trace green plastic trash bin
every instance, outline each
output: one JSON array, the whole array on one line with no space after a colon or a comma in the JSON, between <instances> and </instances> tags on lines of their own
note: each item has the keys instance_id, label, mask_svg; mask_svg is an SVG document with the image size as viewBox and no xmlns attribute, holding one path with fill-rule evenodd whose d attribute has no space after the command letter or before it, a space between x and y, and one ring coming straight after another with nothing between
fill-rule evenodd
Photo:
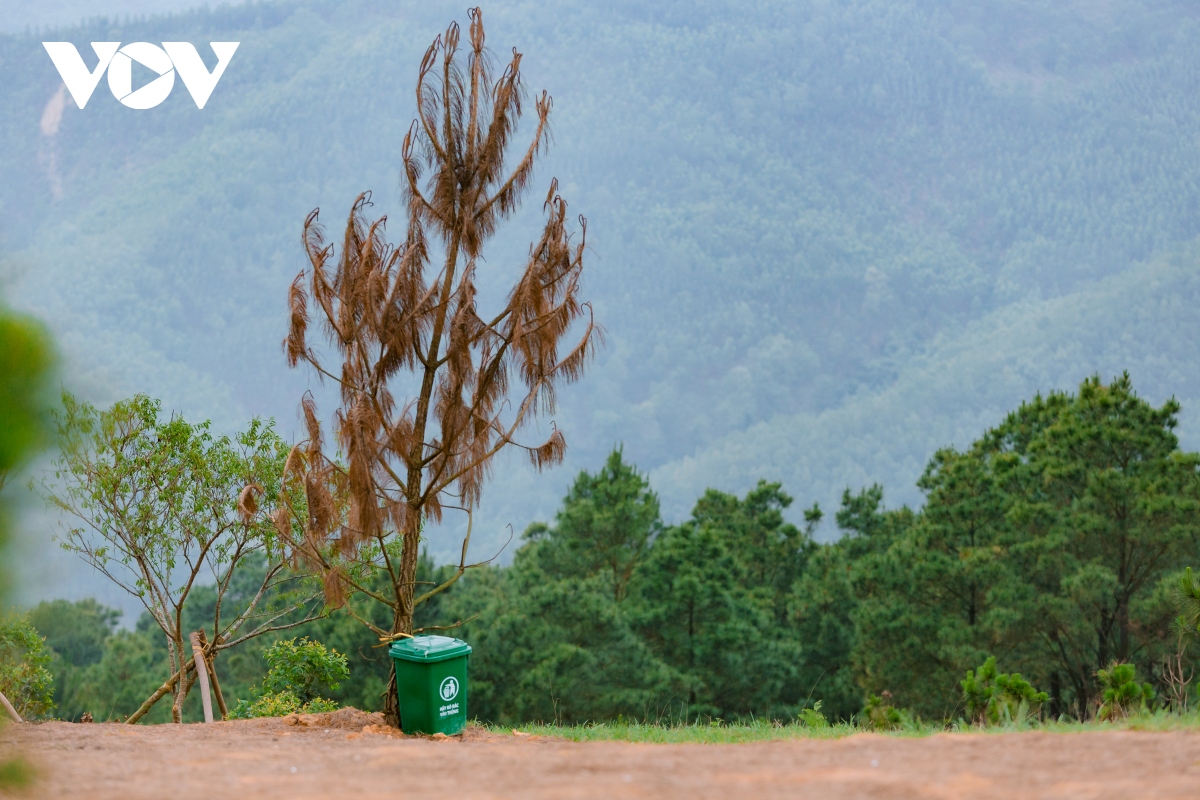
<instances>
[{"instance_id":1,"label":"green plastic trash bin","mask_svg":"<svg viewBox=\"0 0 1200 800\"><path fill-rule=\"evenodd\" d=\"M395 641L388 649L395 665L402 728L404 732L453 735L463 731L467 718L468 673L467 666L471 647L463 641L449 637L433 635L422 635Z\"/></svg>"}]
</instances>

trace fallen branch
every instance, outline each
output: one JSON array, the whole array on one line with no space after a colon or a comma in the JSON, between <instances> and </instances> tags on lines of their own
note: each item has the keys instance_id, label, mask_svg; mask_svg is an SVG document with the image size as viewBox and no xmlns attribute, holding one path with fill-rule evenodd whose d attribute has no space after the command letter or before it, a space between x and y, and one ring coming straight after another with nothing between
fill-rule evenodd
<instances>
[{"instance_id":1,"label":"fallen branch","mask_svg":"<svg viewBox=\"0 0 1200 800\"><path fill-rule=\"evenodd\" d=\"M153 693L130 717L125 720L125 724L134 724L152 708L162 697L171 692L182 674L178 671ZM184 666L183 672L194 672L194 658L188 660Z\"/></svg>"}]
</instances>

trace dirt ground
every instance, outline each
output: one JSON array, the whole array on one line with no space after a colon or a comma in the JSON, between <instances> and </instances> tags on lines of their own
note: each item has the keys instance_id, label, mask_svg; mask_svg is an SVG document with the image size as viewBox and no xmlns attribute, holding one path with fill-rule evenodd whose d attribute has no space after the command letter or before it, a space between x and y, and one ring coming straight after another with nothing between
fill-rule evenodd
<instances>
[{"instance_id":1,"label":"dirt ground","mask_svg":"<svg viewBox=\"0 0 1200 800\"><path fill-rule=\"evenodd\" d=\"M376 715L346 709L330 714L211 724L141 726L55 723L8 725L0 735L0 751L21 751L40 774L26 796L50 798L325 798L329 797L480 798L776 798L1195 798L1200 792L1200 734L1114 731L1078 733L944 734L923 738L898 738L864 734L837 740L812 740L723 745L667 745L612 742L575 743L540 737L499 735L472 728L462 738L437 739L390 736Z\"/></svg>"}]
</instances>

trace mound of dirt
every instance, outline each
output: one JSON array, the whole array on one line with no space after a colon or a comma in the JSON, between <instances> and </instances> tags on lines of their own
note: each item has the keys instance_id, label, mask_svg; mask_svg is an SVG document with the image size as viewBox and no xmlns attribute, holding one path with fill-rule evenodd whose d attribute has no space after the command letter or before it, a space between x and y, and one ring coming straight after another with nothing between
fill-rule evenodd
<instances>
[{"instance_id":1,"label":"mound of dirt","mask_svg":"<svg viewBox=\"0 0 1200 800\"><path fill-rule=\"evenodd\" d=\"M368 726L384 726L383 714L379 712L372 713L361 711L352 707L345 707L332 712L308 714L291 714L279 719L283 724L296 727L305 727L349 731L361 731Z\"/></svg>"}]
</instances>

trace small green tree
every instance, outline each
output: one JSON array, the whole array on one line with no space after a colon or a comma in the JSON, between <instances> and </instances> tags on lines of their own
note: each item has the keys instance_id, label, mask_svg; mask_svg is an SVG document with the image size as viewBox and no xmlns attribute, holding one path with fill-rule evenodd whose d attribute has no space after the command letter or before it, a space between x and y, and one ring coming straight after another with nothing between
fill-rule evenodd
<instances>
[{"instance_id":1,"label":"small green tree","mask_svg":"<svg viewBox=\"0 0 1200 800\"><path fill-rule=\"evenodd\" d=\"M0 689L23 719L46 716L54 711L52 677L48 668L52 655L26 616L11 614L0 621Z\"/></svg>"},{"instance_id":2,"label":"small green tree","mask_svg":"<svg viewBox=\"0 0 1200 800\"><path fill-rule=\"evenodd\" d=\"M262 686L269 692L291 691L305 704L332 690L339 688L340 682L348 678L349 674L345 656L327 648L321 643L304 637L298 642L294 639L279 641L265 652L264 658L270 668Z\"/></svg>"},{"instance_id":3,"label":"small green tree","mask_svg":"<svg viewBox=\"0 0 1200 800\"><path fill-rule=\"evenodd\" d=\"M346 657L320 643L304 637L298 642L294 639L278 641L264 652L264 659L268 666L268 672L263 681L261 693L254 701L240 700L231 715L236 718L279 716L291 713L312 713L336 710L338 704L320 695L339 688L341 682L349 677Z\"/></svg>"},{"instance_id":4,"label":"small green tree","mask_svg":"<svg viewBox=\"0 0 1200 800\"><path fill-rule=\"evenodd\" d=\"M1156 694L1149 683L1137 683L1135 665L1128 663L1112 663L1108 669L1097 670L1097 678L1102 690L1102 701L1096 717L1101 720L1112 720L1121 719L1146 708L1147 703L1152 702Z\"/></svg>"},{"instance_id":5,"label":"small green tree","mask_svg":"<svg viewBox=\"0 0 1200 800\"><path fill-rule=\"evenodd\" d=\"M234 438L213 436L208 422L193 424L176 415L164 420L159 402L140 394L103 412L64 393L62 411L56 415L61 446L53 477L41 483L45 498L75 523L65 527L60 544L142 602L167 639L171 676L127 721L136 722L161 696L174 691L172 718L181 723L183 702L195 679L184 609L197 584L213 580L216 592L206 658L261 634L292 627L317 616L319 588L309 587L290 568L292 556L270 516L279 506L287 446L268 423L257 419ZM261 556L268 563L257 586L238 603L222 604L242 563Z\"/></svg>"},{"instance_id":6,"label":"small green tree","mask_svg":"<svg viewBox=\"0 0 1200 800\"><path fill-rule=\"evenodd\" d=\"M1042 705L1049 697L1047 693L1038 691L1018 673L998 673L996 666L996 657L989 657L977 670L968 670L962 683L963 699L968 715L972 722L980 725L1001 724L1008 722L1019 722L1038 713Z\"/></svg>"}]
</instances>

